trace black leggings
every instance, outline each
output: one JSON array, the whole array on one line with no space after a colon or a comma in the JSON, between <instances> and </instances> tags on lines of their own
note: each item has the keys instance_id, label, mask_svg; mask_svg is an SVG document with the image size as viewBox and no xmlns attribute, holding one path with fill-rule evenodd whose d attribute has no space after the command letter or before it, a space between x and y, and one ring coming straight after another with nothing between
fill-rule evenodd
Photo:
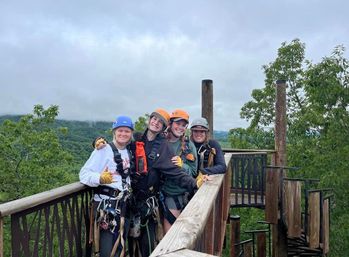
<instances>
[{"instance_id":1,"label":"black leggings","mask_svg":"<svg viewBox=\"0 0 349 257\"><path fill-rule=\"evenodd\" d=\"M130 237L128 238L129 254L130 257L148 257L154 249L155 243L156 223L152 217L150 217L146 223L145 225L141 225L141 229L139 238L134 238Z\"/></svg>"}]
</instances>

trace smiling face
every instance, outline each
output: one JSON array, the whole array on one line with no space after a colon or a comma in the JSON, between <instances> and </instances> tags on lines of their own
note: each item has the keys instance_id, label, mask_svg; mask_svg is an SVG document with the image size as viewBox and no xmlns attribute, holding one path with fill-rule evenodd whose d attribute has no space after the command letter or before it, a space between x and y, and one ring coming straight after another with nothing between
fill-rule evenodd
<instances>
[{"instance_id":1,"label":"smiling face","mask_svg":"<svg viewBox=\"0 0 349 257\"><path fill-rule=\"evenodd\" d=\"M208 131L207 129L201 126L196 126L191 129L192 137L192 138L195 143L203 143L206 139Z\"/></svg>"},{"instance_id":2,"label":"smiling face","mask_svg":"<svg viewBox=\"0 0 349 257\"><path fill-rule=\"evenodd\" d=\"M154 116L153 115L149 121L148 128L151 132L152 132L156 134L161 132L162 130L163 132L164 125L161 119L155 115Z\"/></svg>"},{"instance_id":3,"label":"smiling face","mask_svg":"<svg viewBox=\"0 0 349 257\"><path fill-rule=\"evenodd\" d=\"M173 121L171 125L171 131L174 136L178 138L184 135L188 124L185 120L180 120L178 121Z\"/></svg>"},{"instance_id":4,"label":"smiling face","mask_svg":"<svg viewBox=\"0 0 349 257\"><path fill-rule=\"evenodd\" d=\"M120 127L114 130L114 138L116 143L121 146L126 146L130 141L132 137L132 131L130 128L126 127Z\"/></svg>"}]
</instances>

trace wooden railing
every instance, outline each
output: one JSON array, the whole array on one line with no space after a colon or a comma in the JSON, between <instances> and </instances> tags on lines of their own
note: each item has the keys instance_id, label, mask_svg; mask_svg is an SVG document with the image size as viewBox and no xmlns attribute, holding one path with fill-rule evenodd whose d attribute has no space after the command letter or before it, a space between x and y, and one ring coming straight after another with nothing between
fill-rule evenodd
<instances>
[{"instance_id":1,"label":"wooden railing","mask_svg":"<svg viewBox=\"0 0 349 257\"><path fill-rule=\"evenodd\" d=\"M24 256L58 256L62 257L67 256L91 256L91 248L88 242L88 228L89 230L88 210L91 197L91 189L83 185L78 182L27 197L6 203L0 205L0 257L9 256L15 257ZM4 249L4 231L9 232L4 226L4 219L10 217L11 249Z\"/></svg>"},{"instance_id":2,"label":"wooden railing","mask_svg":"<svg viewBox=\"0 0 349 257\"><path fill-rule=\"evenodd\" d=\"M222 252L225 230L230 207L230 186L232 170L231 163L231 153L225 153L225 160L228 167L227 173L223 175L212 175L212 181L205 182L188 204L156 248L151 255L151 257L163 256L164 257L199 257L220 256Z\"/></svg>"}]
</instances>

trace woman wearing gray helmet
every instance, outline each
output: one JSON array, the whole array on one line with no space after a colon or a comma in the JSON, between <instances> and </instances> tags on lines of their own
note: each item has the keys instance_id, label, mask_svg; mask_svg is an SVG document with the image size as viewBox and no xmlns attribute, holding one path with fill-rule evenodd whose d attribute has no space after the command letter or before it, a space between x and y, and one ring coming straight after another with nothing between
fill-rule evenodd
<instances>
[{"instance_id":1,"label":"woman wearing gray helmet","mask_svg":"<svg viewBox=\"0 0 349 257\"><path fill-rule=\"evenodd\" d=\"M209 124L205 118L198 118L193 120L191 124L191 139L194 143L196 147L197 151L198 161L198 172L209 175L216 174L221 174L225 173L227 168L225 162L223 153L220 145L216 140L210 139L209 134Z\"/></svg>"}]
</instances>

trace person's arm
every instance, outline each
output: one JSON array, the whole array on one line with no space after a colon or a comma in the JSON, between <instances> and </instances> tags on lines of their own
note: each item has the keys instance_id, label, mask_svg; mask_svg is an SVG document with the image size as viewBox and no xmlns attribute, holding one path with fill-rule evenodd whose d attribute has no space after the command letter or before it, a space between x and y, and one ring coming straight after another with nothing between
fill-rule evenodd
<instances>
[{"instance_id":1,"label":"person's arm","mask_svg":"<svg viewBox=\"0 0 349 257\"><path fill-rule=\"evenodd\" d=\"M194 144L190 141L189 143L189 147L192 155L193 155L193 160L188 160L190 159L183 157L185 158L183 161L183 165L182 167L187 173L188 174L194 177L196 177L197 173L198 161L196 148Z\"/></svg>"},{"instance_id":2,"label":"person's arm","mask_svg":"<svg viewBox=\"0 0 349 257\"><path fill-rule=\"evenodd\" d=\"M174 180L181 187L187 188L189 192L190 191L197 189L196 180L191 176L187 174L185 170L172 163L171 159L174 155L173 151L169 148L171 147L164 140L159 150L159 156L157 160L153 163L153 168L160 172L168 179Z\"/></svg>"},{"instance_id":3,"label":"person's arm","mask_svg":"<svg viewBox=\"0 0 349 257\"><path fill-rule=\"evenodd\" d=\"M100 177L101 173L105 168L107 165L107 159L105 158L105 154L106 148L99 150L94 150L91 154L89 158L81 169L79 175L80 182L88 186L92 187L96 187L100 185Z\"/></svg>"},{"instance_id":4,"label":"person's arm","mask_svg":"<svg viewBox=\"0 0 349 257\"><path fill-rule=\"evenodd\" d=\"M227 168L225 162L224 155L222 150L221 147L218 142L214 140L210 140L210 146L216 150L216 153L214 157L214 162L212 167L208 167L203 169L203 173L210 175L215 174L223 174L226 172Z\"/></svg>"}]
</instances>

